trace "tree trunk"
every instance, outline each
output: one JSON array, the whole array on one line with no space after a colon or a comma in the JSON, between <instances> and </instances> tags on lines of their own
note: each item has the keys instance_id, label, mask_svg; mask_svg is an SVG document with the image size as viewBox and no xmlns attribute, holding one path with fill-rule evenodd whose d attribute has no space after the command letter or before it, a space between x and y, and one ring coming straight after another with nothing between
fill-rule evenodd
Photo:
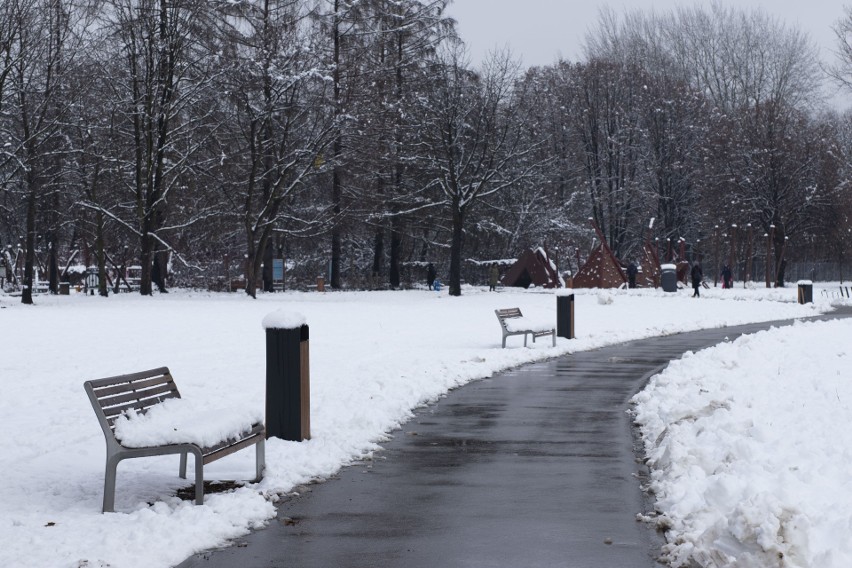
<instances>
[{"instance_id":1,"label":"tree trunk","mask_svg":"<svg viewBox=\"0 0 852 568\"><path fill-rule=\"evenodd\" d=\"M245 284L245 293L251 297L256 299L256 278L257 272L255 268L257 258L257 250L254 243L253 236L249 234L248 248L245 260L244 270Z\"/></svg>"},{"instance_id":2,"label":"tree trunk","mask_svg":"<svg viewBox=\"0 0 852 568\"><path fill-rule=\"evenodd\" d=\"M451 250L449 282L449 295L454 296L461 296L461 262L463 243L463 231L464 209L454 204L453 209Z\"/></svg>"},{"instance_id":3,"label":"tree trunk","mask_svg":"<svg viewBox=\"0 0 852 568\"><path fill-rule=\"evenodd\" d=\"M28 305L33 305L33 294L32 290L34 277L35 249L35 215L36 203L34 182L30 179L29 188L29 192L27 200L27 206L26 223L27 227L26 234L26 244L23 288L22 293L22 303Z\"/></svg>"},{"instance_id":4,"label":"tree trunk","mask_svg":"<svg viewBox=\"0 0 852 568\"><path fill-rule=\"evenodd\" d=\"M389 278L389 282L392 289L398 289L400 286L400 272L399 265L402 237L398 224L397 218L394 218L391 223L391 240L390 255Z\"/></svg>"},{"instance_id":5,"label":"tree trunk","mask_svg":"<svg viewBox=\"0 0 852 568\"><path fill-rule=\"evenodd\" d=\"M140 294L144 296L149 296L153 295L152 284L152 270L153 266L152 251L153 247L152 243L153 239L145 228L141 238L141 245L140 260L141 264L140 287ZM144 225L148 225L148 221L145 221Z\"/></svg>"},{"instance_id":6,"label":"tree trunk","mask_svg":"<svg viewBox=\"0 0 852 568\"><path fill-rule=\"evenodd\" d=\"M340 289L341 236L339 215L341 211L341 177L339 160L342 152L342 127L339 123L333 145L332 197L334 220L331 237L331 263L330 286L335 289ZM333 60L334 64L333 75L334 112L338 117L342 114L341 103L341 63L340 0L334 1L333 46Z\"/></svg>"},{"instance_id":7,"label":"tree trunk","mask_svg":"<svg viewBox=\"0 0 852 568\"><path fill-rule=\"evenodd\" d=\"M168 251L160 250L158 245L153 254L152 279L152 283L157 285L158 291L161 293L167 293L166 282L168 275Z\"/></svg>"},{"instance_id":8,"label":"tree trunk","mask_svg":"<svg viewBox=\"0 0 852 568\"><path fill-rule=\"evenodd\" d=\"M95 254L97 265L99 281L98 282L98 294L103 297L108 297L107 269L106 268L106 258L104 242L104 213L99 209L96 213L95 242Z\"/></svg>"},{"instance_id":9,"label":"tree trunk","mask_svg":"<svg viewBox=\"0 0 852 568\"><path fill-rule=\"evenodd\" d=\"M273 277L273 265L274 253L273 244L271 238L264 247L263 256L262 279L264 292L274 292Z\"/></svg>"},{"instance_id":10,"label":"tree trunk","mask_svg":"<svg viewBox=\"0 0 852 568\"><path fill-rule=\"evenodd\" d=\"M383 262L384 252L384 227L378 226L374 236L374 255L371 276L371 286L379 281Z\"/></svg>"},{"instance_id":11,"label":"tree trunk","mask_svg":"<svg viewBox=\"0 0 852 568\"><path fill-rule=\"evenodd\" d=\"M774 244L774 251L776 271L774 287L784 287L784 276L786 265L785 255L787 238L785 225L776 219L775 224L775 230L773 234Z\"/></svg>"},{"instance_id":12,"label":"tree trunk","mask_svg":"<svg viewBox=\"0 0 852 568\"><path fill-rule=\"evenodd\" d=\"M48 258L48 264L47 271L48 269L49 287L50 293L55 295L59 293L59 274L57 254L56 252L55 235L52 235L50 239Z\"/></svg>"}]
</instances>

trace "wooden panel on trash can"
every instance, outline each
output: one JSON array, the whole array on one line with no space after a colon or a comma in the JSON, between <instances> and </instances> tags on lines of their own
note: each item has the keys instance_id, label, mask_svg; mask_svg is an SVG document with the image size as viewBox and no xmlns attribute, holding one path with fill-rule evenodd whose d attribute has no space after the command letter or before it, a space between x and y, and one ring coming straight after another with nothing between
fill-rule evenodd
<instances>
[{"instance_id":1,"label":"wooden panel on trash can","mask_svg":"<svg viewBox=\"0 0 852 568\"><path fill-rule=\"evenodd\" d=\"M310 388L309 343L306 337L300 344L300 395L301 417L301 433L303 441L311 438L310 429Z\"/></svg>"}]
</instances>

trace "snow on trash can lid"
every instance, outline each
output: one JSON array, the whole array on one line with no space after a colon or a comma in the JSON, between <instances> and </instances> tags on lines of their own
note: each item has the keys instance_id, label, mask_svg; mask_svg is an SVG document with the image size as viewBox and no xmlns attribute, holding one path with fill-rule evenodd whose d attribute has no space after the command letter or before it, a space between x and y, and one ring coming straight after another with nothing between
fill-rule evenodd
<instances>
[{"instance_id":1,"label":"snow on trash can lid","mask_svg":"<svg viewBox=\"0 0 852 568\"><path fill-rule=\"evenodd\" d=\"M797 283L797 285L813 285L813 282L810 280L799 280Z\"/></svg>"},{"instance_id":2,"label":"snow on trash can lid","mask_svg":"<svg viewBox=\"0 0 852 568\"><path fill-rule=\"evenodd\" d=\"M662 264L661 266L661 270L670 270L675 271L676 269L676 265L674 264Z\"/></svg>"},{"instance_id":3,"label":"snow on trash can lid","mask_svg":"<svg viewBox=\"0 0 852 568\"><path fill-rule=\"evenodd\" d=\"M300 313L296 312L282 310L278 310L265 316L262 322L263 329L297 329L306 324L306 317Z\"/></svg>"}]
</instances>

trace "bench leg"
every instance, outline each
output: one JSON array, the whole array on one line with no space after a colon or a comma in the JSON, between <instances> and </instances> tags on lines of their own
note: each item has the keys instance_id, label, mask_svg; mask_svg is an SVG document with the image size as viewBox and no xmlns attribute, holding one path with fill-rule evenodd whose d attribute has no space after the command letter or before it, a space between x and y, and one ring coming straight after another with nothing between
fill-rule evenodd
<instances>
[{"instance_id":1,"label":"bench leg","mask_svg":"<svg viewBox=\"0 0 852 568\"><path fill-rule=\"evenodd\" d=\"M103 504L102 512L114 512L114 507L116 480L117 466L121 459L120 457L114 455L108 457L106 462Z\"/></svg>"},{"instance_id":2,"label":"bench leg","mask_svg":"<svg viewBox=\"0 0 852 568\"><path fill-rule=\"evenodd\" d=\"M556 345L556 331L554 330L551 335L552 335L552 346L555 347Z\"/></svg>"},{"instance_id":3,"label":"bench leg","mask_svg":"<svg viewBox=\"0 0 852 568\"><path fill-rule=\"evenodd\" d=\"M179 477L183 479L186 479L187 455L187 451L180 454Z\"/></svg>"},{"instance_id":4,"label":"bench leg","mask_svg":"<svg viewBox=\"0 0 852 568\"><path fill-rule=\"evenodd\" d=\"M265 467L265 440L261 439L256 445L256 477L255 482L260 482L263 478Z\"/></svg>"},{"instance_id":5,"label":"bench leg","mask_svg":"<svg viewBox=\"0 0 852 568\"><path fill-rule=\"evenodd\" d=\"M528 334L526 333L524 333L524 347L527 347L527 340Z\"/></svg>"},{"instance_id":6,"label":"bench leg","mask_svg":"<svg viewBox=\"0 0 852 568\"><path fill-rule=\"evenodd\" d=\"M200 452L193 452L195 463L195 485L196 505L202 505L204 498L203 475L203 458Z\"/></svg>"},{"instance_id":7,"label":"bench leg","mask_svg":"<svg viewBox=\"0 0 852 568\"><path fill-rule=\"evenodd\" d=\"M502 348L504 348L505 350L506 344L506 340L507 336L505 335L503 335L502 342Z\"/></svg>"}]
</instances>

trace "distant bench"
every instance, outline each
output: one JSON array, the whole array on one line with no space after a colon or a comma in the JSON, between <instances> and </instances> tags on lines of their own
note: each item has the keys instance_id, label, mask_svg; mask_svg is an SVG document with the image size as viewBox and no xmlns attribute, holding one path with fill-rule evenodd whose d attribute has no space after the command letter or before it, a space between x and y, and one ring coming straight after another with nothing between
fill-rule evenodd
<instances>
[{"instance_id":1,"label":"distant bench","mask_svg":"<svg viewBox=\"0 0 852 568\"><path fill-rule=\"evenodd\" d=\"M509 308L507 309L496 309L495 313L500 323L502 332L502 347L506 348L506 337L514 335L524 335L524 346L527 347L527 335L532 335L534 343L536 338L551 335L554 348L556 341L556 328L531 321L523 316L519 308Z\"/></svg>"},{"instance_id":2,"label":"distant bench","mask_svg":"<svg viewBox=\"0 0 852 568\"><path fill-rule=\"evenodd\" d=\"M114 504L117 464L127 458L172 454L180 454L180 478L186 478L187 455L193 453L195 466L195 500L198 505L203 504L203 466L246 447L256 444L256 482L262 478L265 465L265 428L262 422L256 423L235 438L219 441L211 446L203 447L195 443L187 442L131 447L126 446L116 437L115 424L119 417L128 411L146 412L156 405L170 399L180 399L180 394L167 367L84 382L84 386L100 424L106 439L106 466L103 505L103 512L113 512Z\"/></svg>"}]
</instances>

